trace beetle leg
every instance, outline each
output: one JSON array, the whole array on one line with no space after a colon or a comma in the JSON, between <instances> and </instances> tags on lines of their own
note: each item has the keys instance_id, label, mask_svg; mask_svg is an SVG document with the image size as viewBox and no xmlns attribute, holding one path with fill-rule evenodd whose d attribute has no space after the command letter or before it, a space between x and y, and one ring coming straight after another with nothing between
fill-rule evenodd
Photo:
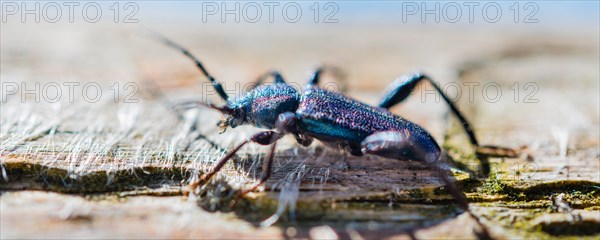
<instances>
[{"instance_id":1,"label":"beetle leg","mask_svg":"<svg viewBox=\"0 0 600 240\"><path fill-rule=\"evenodd\" d=\"M387 109L405 100L419 83L423 80L430 82L439 93L448 105L453 113L459 120L469 138L470 142L475 146L478 146L478 141L475 135L474 131L469 122L450 99L442 90L437 83L435 83L429 76L419 73L402 76L389 85L383 98L378 106Z\"/></svg>"},{"instance_id":2,"label":"beetle leg","mask_svg":"<svg viewBox=\"0 0 600 240\"><path fill-rule=\"evenodd\" d=\"M253 191L264 183L270 177L272 170L272 166L274 157L274 153L276 148L276 143L278 142L274 142L271 146L269 154L265 162L263 162L262 176L259 182L251 188L242 192L241 194L243 195Z\"/></svg>"},{"instance_id":3,"label":"beetle leg","mask_svg":"<svg viewBox=\"0 0 600 240\"><path fill-rule=\"evenodd\" d=\"M404 75L398 78L386 87L385 93L379 104L379 108L380 107L388 109L397 104L405 100L413 90L420 81L424 79L424 75L417 73L416 74Z\"/></svg>"},{"instance_id":4,"label":"beetle leg","mask_svg":"<svg viewBox=\"0 0 600 240\"><path fill-rule=\"evenodd\" d=\"M328 72L332 74L334 78L340 82L341 84L338 89L342 92L346 91L347 89L347 83L345 82L345 78L343 72L337 67L329 65L323 65L319 67L315 70L315 71L311 76L307 84L309 86L314 86L319 84L321 77L323 74Z\"/></svg>"},{"instance_id":5,"label":"beetle leg","mask_svg":"<svg viewBox=\"0 0 600 240\"><path fill-rule=\"evenodd\" d=\"M313 138L305 134L304 135L298 126L297 123L298 118L295 113L291 112L286 112L279 115L275 125L277 130L280 132L293 134L295 137L297 142L303 146L308 146L313 142Z\"/></svg>"},{"instance_id":6,"label":"beetle leg","mask_svg":"<svg viewBox=\"0 0 600 240\"><path fill-rule=\"evenodd\" d=\"M285 134L289 133L294 135L299 144L306 146L311 145L313 138L309 136L300 133L297 124L297 119L296 115L292 112L286 112L279 115L275 125L280 134L279 138ZM268 180L272 172L272 166L274 157L274 153L276 148L276 142L273 142L267 160L263 164L263 175L260 180L256 185L249 189L240 193L243 195L251 192Z\"/></svg>"},{"instance_id":7,"label":"beetle leg","mask_svg":"<svg viewBox=\"0 0 600 240\"><path fill-rule=\"evenodd\" d=\"M404 131L385 131L374 133L370 135L361 143L363 153L376 155L391 159L404 160L415 160L424 164L436 171L439 176L444 182L451 194L458 202L464 210L468 211L468 205L465 197L448 178L445 171L435 163L440 159L441 150L437 144L426 132Z\"/></svg>"},{"instance_id":8,"label":"beetle leg","mask_svg":"<svg viewBox=\"0 0 600 240\"><path fill-rule=\"evenodd\" d=\"M412 131L384 131L374 133L370 135L361 143L363 153L373 154L387 158L402 160L415 160L422 163L436 172L438 176L444 183L447 190L456 201L459 207L469 214L478 224L481 228L481 233L483 237L489 238L489 234L486 227L479 220L479 218L472 213L469 208L468 202L465 196L450 179L447 175L447 171L437 164L440 159L441 150L435 141L426 132Z\"/></svg>"},{"instance_id":9,"label":"beetle leg","mask_svg":"<svg viewBox=\"0 0 600 240\"><path fill-rule=\"evenodd\" d=\"M387 87L386 93L379 104L379 107L387 109L405 100L419 83L423 80L427 80L440 94L456 117L457 117L460 122L472 145L479 149L479 144L474 131L469 122L450 99L434 81L429 77L421 73L414 73L416 74L402 76L396 80ZM490 166L488 157L480 154L477 155L481 163L481 171L485 177L490 174Z\"/></svg>"},{"instance_id":10,"label":"beetle leg","mask_svg":"<svg viewBox=\"0 0 600 240\"><path fill-rule=\"evenodd\" d=\"M271 77L274 79L275 83L286 83L280 72L273 70L274 71L270 71L261 75L253 82L251 86L248 90L251 90L255 88L260 85L270 77Z\"/></svg>"},{"instance_id":11,"label":"beetle leg","mask_svg":"<svg viewBox=\"0 0 600 240\"><path fill-rule=\"evenodd\" d=\"M361 151L365 154L372 154L388 158L402 160L416 160L422 162L434 162L439 159L441 151L438 145L432 137L425 131L421 129L411 130L406 129L401 131L385 131L373 133L365 138L361 144Z\"/></svg>"},{"instance_id":12,"label":"beetle leg","mask_svg":"<svg viewBox=\"0 0 600 240\"><path fill-rule=\"evenodd\" d=\"M275 131L265 131L261 132L255 134L248 139L238 145L230 152L219 161L211 171L201 177L198 181L194 181L189 184L189 188L192 192L200 185L204 184L210 180L216 173L222 169L225 165L235 154L238 151L245 145L250 142L257 143L263 145L269 145L274 143L284 135Z\"/></svg>"},{"instance_id":13,"label":"beetle leg","mask_svg":"<svg viewBox=\"0 0 600 240\"><path fill-rule=\"evenodd\" d=\"M485 176L489 175L490 167L488 157L493 156L514 157L519 155L518 151L508 148L496 146L480 146L476 137L474 130L469 122L450 99L434 81L428 76L421 73L417 73L415 74L402 76L389 85L386 92L379 105L379 107L387 109L405 100L419 83L423 80L427 80L440 94L456 117L458 118L472 145L476 147L476 154L481 163L482 172Z\"/></svg>"}]
</instances>

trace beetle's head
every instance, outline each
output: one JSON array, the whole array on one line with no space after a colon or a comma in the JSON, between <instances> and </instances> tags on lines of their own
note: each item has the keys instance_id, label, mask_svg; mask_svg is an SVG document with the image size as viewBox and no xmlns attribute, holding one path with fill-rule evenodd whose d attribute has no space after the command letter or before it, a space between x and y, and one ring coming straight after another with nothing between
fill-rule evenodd
<instances>
[{"instance_id":1,"label":"beetle's head","mask_svg":"<svg viewBox=\"0 0 600 240\"><path fill-rule=\"evenodd\" d=\"M290 112L295 112L299 103L299 96L297 92L293 87L286 84L274 84L270 85L260 86L247 93L243 97L232 99L228 99L226 104L221 107L213 106L212 104L203 102L188 102L178 105L179 108L191 108L199 106L208 107L212 109L217 110L223 114L223 119L219 122L220 132L224 132L229 127L234 128L241 125L250 124L261 128L274 129L278 116L283 113Z\"/></svg>"},{"instance_id":2,"label":"beetle's head","mask_svg":"<svg viewBox=\"0 0 600 240\"><path fill-rule=\"evenodd\" d=\"M262 85L248 92L243 96L239 98L228 100L226 105L222 111L226 117L219 123L222 132L228 127L236 128L235 127L246 124L251 124L257 127L269 129L273 129L280 114L287 112L295 112L299 103L299 96L296 90L290 85L278 83L279 84Z\"/></svg>"},{"instance_id":3,"label":"beetle's head","mask_svg":"<svg viewBox=\"0 0 600 240\"><path fill-rule=\"evenodd\" d=\"M218 125L220 128L220 133L223 133L229 127L234 128L241 125L248 123L248 117L247 104L239 101L235 101L237 102L232 102L219 109L223 114L223 118Z\"/></svg>"}]
</instances>

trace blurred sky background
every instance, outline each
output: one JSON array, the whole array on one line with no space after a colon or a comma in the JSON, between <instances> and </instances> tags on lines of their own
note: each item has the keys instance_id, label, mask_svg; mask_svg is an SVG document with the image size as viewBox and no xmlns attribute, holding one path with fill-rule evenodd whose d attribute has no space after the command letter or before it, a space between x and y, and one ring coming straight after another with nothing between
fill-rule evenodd
<instances>
[{"instance_id":1,"label":"blurred sky background","mask_svg":"<svg viewBox=\"0 0 600 240\"><path fill-rule=\"evenodd\" d=\"M500 26L546 28L564 27L575 28L583 27L598 31L599 23L600 1L589 1L448 1L291 1L301 6L302 16L299 21L292 24L314 24L314 5L318 2L320 10L319 15L321 24L326 15L335 11L331 18L337 19L339 24L424 24L428 25L445 24L475 26L481 24L492 26ZM239 4L241 13L247 4L257 4L261 6L262 16L260 21L251 25L290 23L282 19L283 7L287 2L277 2L278 6L274 6L274 23L268 23L268 8L264 2L254 1L121 1L119 7L124 8L126 3L133 3L137 6L137 10L132 17L144 25L150 25L160 23L179 23L185 21L209 24L215 23L224 24L220 19L223 5L230 9ZM439 3L438 16L443 13L446 5L449 17L453 17L457 14L455 6L459 6L461 13L460 21L453 23L444 20L442 14L440 22L436 22L433 14L426 15L427 19L423 22L420 15L424 7L428 9L434 9ZM498 22L490 23L483 18L483 6L491 2L500 6L502 12ZM112 21L114 13L109 9L116 1L89 1L101 5L103 15L101 21ZM29 8L34 7L35 1L22 2L18 1L2 1L2 14L6 15L7 5L17 3L20 7L24 4ZM202 21L204 15L203 6L208 5L219 6L217 14L205 16L207 21ZM2 24L20 22L20 14L3 16ZM75 8L75 21L81 21L82 6L89 2L81 1L79 6ZM228 15L226 24L240 24L249 23L242 18L240 22L236 23L233 15ZM135 11L134 8L121 9L119 18L123 19L126 15ZM475 5L473 23L469 22L469 4ZM403 10L408 11L411 6L418 6L416 14L411 15L405 14ZM519 4L519 21L515 24L515 3ZM62 6L63 18L60 22L66 22L67 7ZM528 14L530 19L537 19L538 23L523 23ZM489 18L495 18L495 8L488 8ZM325 9L327 3L334 3L337 9L329 8ZM250 7L247 12L254 16L256 10ZM53 1L39 1L42 9L46 3ZM289 14L295 13L291 7ZM271 4L277 1L267 1ZM52 16L54 9L50 9Z\"/></svg>"},{"instance_id":2,"label":"blurred sky background","mask_svg":"<svg viewBox=\"0 0 600 240\"><path fill-rule=\"evenodd\" d=\"M339 8L334 17L339 20L339 24L420 24L433 25L437 24L472 25L484 24L489 26L502 25L514 27L553 28L557 27L586 28L598 30L599 23L600 1L589 1L442 1L320 1L321 18L335 10L333 8L323 9L325 4L329 2L334 2ZM138 15L141 22L152 23L157 20L163 23L170 21L185 21L202 22L203 5L215 3L221 7L224 2L218 1L138 1L140 9ZM442 14L440 22L435 22L433 14L426 15L426 22L421 21L421 13L424 5L427 9L435 9L436 3L439 4L438 13L444 14L444 7L447 6L448 17L452 18L455 14L455 8L449 5L459 6L462 13L461 20L455 23L445 21ZM501 7L502 15L496 23L487 22L483 17L483 6L490 2L496 3ZM311 7L318 1L294 1L301 6L303 15L297 23L314 24L313 20L314 13ZM288 23L279 15L283 14L282 6L287 2L279 2L280 5L275 7L275 24L282 23ZM222 9L216 15L206 15L206 23L221 23L220 16ZM234 8L236 2L240 4L240 8L253 1L228 1L224 3L227 7ZM268 6L263 6L264 2L256 2L262 6L263 15L259 23L267 23ZM474 7L474 21L470 24L468 14L470 8L466 5L475 3L479 5ZM519 22L515 23L514 18L515 12L514 7L517 2L519 3ZM419 7L416 14L411 15L402 11L409 11L410 7L415 5ZM530 14L531 19L537 19L538 23L524 23L523 20ZM491 6L488 10L489 18L494 19L495 9ZM235 24L233 16L228 15L226 23ZM527 3L532 3L535 7L524 8ZM254 15L252 8L247 10ZM240 22L245 23L242 17ZM294 13L291 8L290 14Z\"/></svg>"}]
</instances>

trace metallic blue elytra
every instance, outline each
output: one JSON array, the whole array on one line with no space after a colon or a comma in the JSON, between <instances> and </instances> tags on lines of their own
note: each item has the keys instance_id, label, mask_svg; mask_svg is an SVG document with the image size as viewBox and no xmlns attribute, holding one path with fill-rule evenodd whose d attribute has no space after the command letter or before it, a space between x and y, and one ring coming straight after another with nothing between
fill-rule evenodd
<instances>
[{"instance_id":1,"label":"metallic blue elytra","mask_svg":"<svg viewBox=\"0 0 600 240\"><path fill-rule=\"evenodd\" d=\"M422 161L427 159L439 157L440 148L428 132L419 126L394 114L383 108L368 105L338 93L322 89L315 85L309 85L301 95L290 85L283 83L277 83L270 85L261 85L250 91L240 98L228 101L227 108L232 109L233 114L229 115L224 125L234 127L243 124L248 124L267 129L278 129L280 133L289 133L297 135L299 139L315 138L329 146L347 150L354 155L373 154L396 159L408 160L412 159ZM285 113L293 113L294 119L286 119L287 128L282 126L277 126L279 116ZM375 145L393 146L400 149L394 149L394 154L387 153L387 149L380 149ZM388 133L375 135L381 132ZM365 142L368 136L370 141Z\"/></svg>"},{"instance_id":2,"label":"metallic blue elytra","mask_svg":"<svg viewBox=\"0 0 600 240\"><path fill-rule=\"evenodd\" d=\"M409 160L412 156L418 160L424 160L424 154L417 154L413 148L417 148L426 153L431 153L430 157L438 158L440 148L428 132L419 126L394 114L383 108L373 107L338 93L325 90L315 86L308 86L300 98L300 103L296 112L299 127L307 134L317 139L327 142L336 142L339 147L349 148L350 152L356 155L361 155L365 153L376 153L371 146L375 144L385 144L391 147L395 142L410 143L402 146L406 154L397 154L392 158ZM367 137L380 132L387 132L387 135L376 135L370 138L370 142L364 142ZM390 133L396 133L399 137L389 137ZM361 146L361 149L353 149L354 146ZM376 154L389 157L390 154Z\"/></svg>"}]
</instances>

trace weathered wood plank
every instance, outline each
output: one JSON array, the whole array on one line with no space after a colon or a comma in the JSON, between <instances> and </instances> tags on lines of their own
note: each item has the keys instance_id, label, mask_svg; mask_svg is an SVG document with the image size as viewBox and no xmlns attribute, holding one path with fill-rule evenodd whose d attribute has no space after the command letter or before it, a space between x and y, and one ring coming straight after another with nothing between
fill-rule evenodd
<instances>
[{"instance_id":1,"label":"weathered wood plank","mask_svg":"<svg viewBox=\"0 0 600 240\"><path fill-rule=\"evenodd\" d=\"M232 129L223 134L217 134L218 114L203 109L189 112L181 119L166 107L165 101L147 92L156 84L171 102L198 97L207 92L193 66L178 54L142 38L110 38L89 27L73 32L71 27L50 26L29 37L36 43L22 42L18 32L40 28L36 26L15 27L3 24L1 80L5 83L67 82L74 79L82 83L97 82L107 94L97 103L90 103L77 93L75 102L58 104L36 103L30 98L23 103L18 94L1 103L0 156L3 175L0 186L3 191L40 189L93 195L87 197L27 191L5 192L0 199L2 206L2 238L83 237L235 238L242 237L259 238L349 236L409 238L406 232L416 227L429 226L414 233L417 238L455 237L473 239L474 222L464 214L456 218L455 208L445 204L450 197L435 190L443 185L431 171L415 162L403 162L371 157L353 157L328 149L317 143L302 149L291 139L284 139L277 152L273 178L265 185L267 192L254 193L239 201L235 214L206 213L213 210L229 210L230 191L250 186L260 174L260 164L267 148L250 145L203 191L204 195L199 201L181 201L186 181L196 173L205 171L231 147L258 130L248 127ZM229 39L244 37L245 32L219 30L209 33L190 33L179 28L163 31L201 53L212 73L224 80L228 89L240 89L254 77L271 68L280 69L296 87L304 84L306 71L321 61L338 65L347 71L350 95L369 103L376 103L382 89L398 75L423 68L444 86L450 82L480 84L473 101L469 101L466 88L462 88L461 107L473 121L482 143L515 147L526 146L533 159L492 159L496 177L462 182L470 198L478 203L476 210L495 236L510 238L541 234L534 229L550 210L550 195L565 191L569 201L585 219L597 223L599 178L598 53L597 36L578 33L581 37L550 35L539 36L508 32L451 34L447 31L415 30L413 34L400 36L384 29L363 29L364 40L341 43L333 39L353 39L354 33L340 30L319 32L319 39L311 29L295 33L291 43L289 34L278 34L248 42L253 47L231 46ZM424 126L449 149L453 158L476 170L471 148L441 102L436 102L433 95L415 93L409 102L392 110ZM276 227L254 228L286 202L295 207L298 224L282 221ZM119 96L117 104L107 88L115 83L135 82L140 88L135 103L123 103L125 96ZM519 82L519 101L528 95L524 85L530 81L538 86L537 103L515 103L510 87ZM484 84L497 83L505 94L497 103L484 99L481 91ZM499 212L508 212L514 219L497 218ZM456 176L464 181L468 175L457 171ZM473 46L472 42L485 42L485 48ZM65 42L66 37L48 31L73 35ZM42 45L46 40L55 43L52 47ZM425 42L421 38L446 40ZM154 195L177 195L165 199ZM523 224L513 227L512 220ZM285 41L289 44L270 44ZM49 226L41 229L30 226Z\"/></svg>"}]
</instances>

